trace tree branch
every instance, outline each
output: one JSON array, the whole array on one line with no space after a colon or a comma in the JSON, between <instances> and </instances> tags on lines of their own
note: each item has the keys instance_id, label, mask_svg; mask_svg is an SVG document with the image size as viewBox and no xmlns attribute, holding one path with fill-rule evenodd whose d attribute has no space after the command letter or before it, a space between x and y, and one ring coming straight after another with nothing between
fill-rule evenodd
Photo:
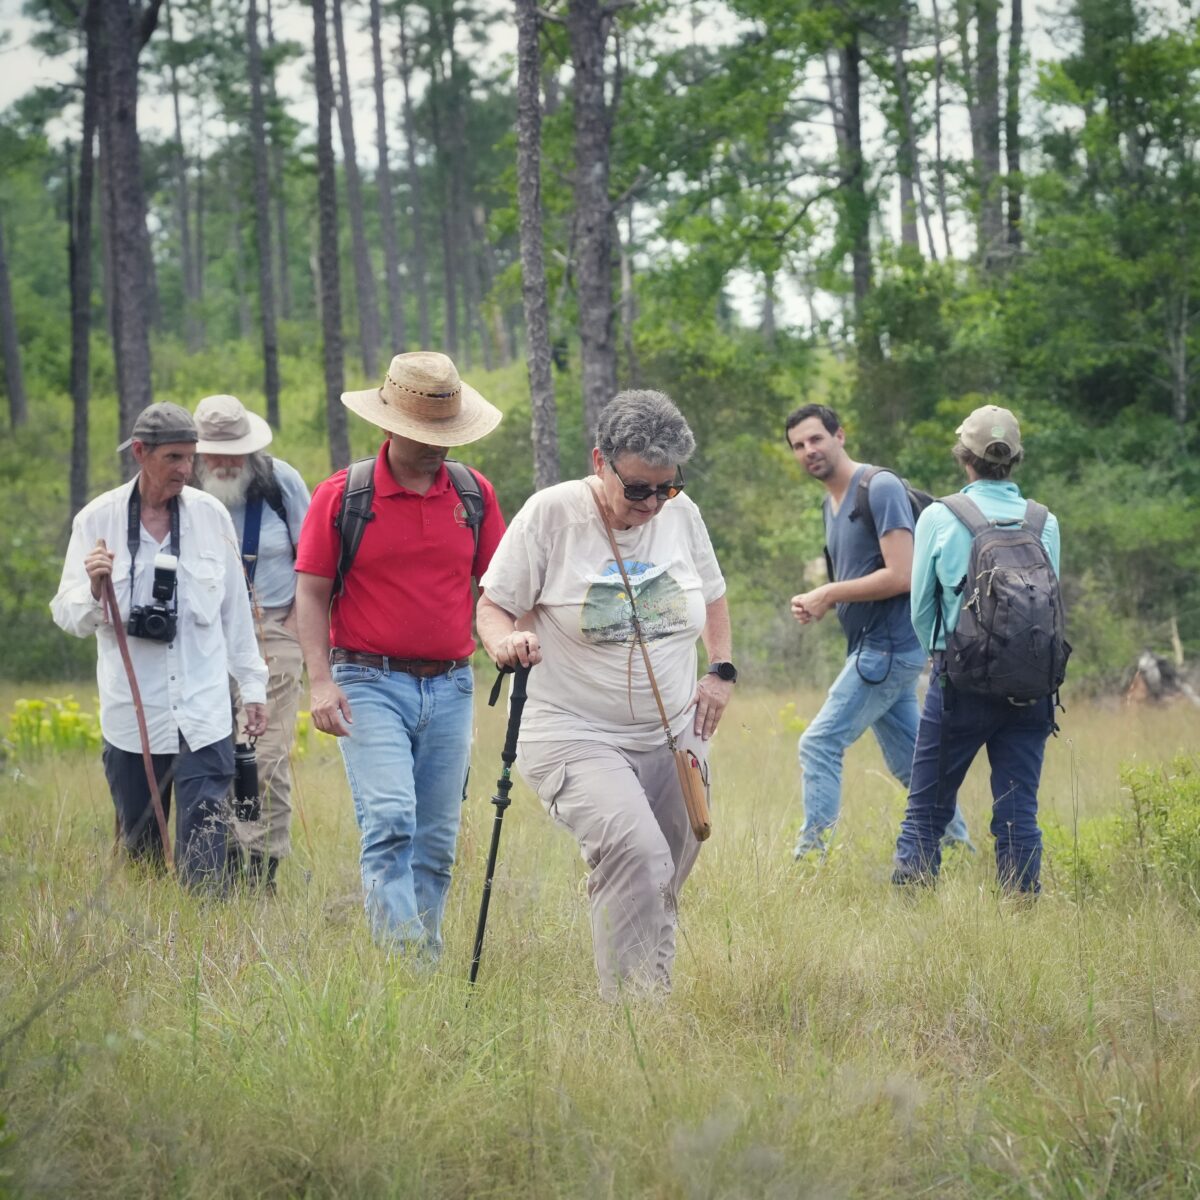
<instances>
[{"instance_id":1,"label":"tree branch","mask_svg":"<svg viewBox=\"0 0 1200 1200\"><path fill-rule=\"evenodd\" d=\"M150 0L149 6L142 14L139 33L139 49L144 48L156 30L163 0ZM103 2L113 2L113 0L103 0Z\"/></svg>"}]
</instances>

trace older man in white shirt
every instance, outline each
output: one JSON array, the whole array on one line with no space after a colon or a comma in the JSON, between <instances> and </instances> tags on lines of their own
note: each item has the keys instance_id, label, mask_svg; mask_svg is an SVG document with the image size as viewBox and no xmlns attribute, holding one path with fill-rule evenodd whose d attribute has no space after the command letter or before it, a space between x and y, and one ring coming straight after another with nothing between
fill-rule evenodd
<instances>
[{"instance_id":1,"label":"older man in white shirt","mask_svg":"<svg viewBox=\"0 0 1200 1200\"><path fill-rule=\"evenodd\" d=\"M236 679L246 705L246 732L253 737L265 730L267 670L257 648L235 532L228 511L216 499L188 486L198 434L189 412L165 402L146 407L135 422L129 445L140 472L133 480L96 498L75 517L59 589L50 606L61 629L81 638L96 634L103 760L126 849L133 858L162 863L163 846L151 809L134 701L113 628L107 621L102 598L106 581L111 578L146 721L155 773L167 812L173 785L177 803L175 857L179 878L189 886L224 886L230 791L234 772L229 677Z\"/></svg>"}]
</instances>

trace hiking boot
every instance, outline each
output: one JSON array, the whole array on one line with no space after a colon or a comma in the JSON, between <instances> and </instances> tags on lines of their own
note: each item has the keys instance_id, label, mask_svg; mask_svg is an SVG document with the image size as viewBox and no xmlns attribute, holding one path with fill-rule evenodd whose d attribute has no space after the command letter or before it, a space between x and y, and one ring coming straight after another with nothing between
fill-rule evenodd
<instances>
[{"instance_id":1,"label":"hiking boot","mask_svg":"<svg viewBox=\"0 0 1200 1200\"><path fill-rule=\"evenodd\" d=\"M276 856L264 857L259 851L250 851L247 871L247 881L249 890L272 896L276 894L276 876L279 860Z\"/></svg>"},{"instance_id":2,"label":"hiking boot","mask_svg":"<svg viewBox=\"0 0 1200 1200\"><path fill-rule=\"evenodd\" d=\"M931 888L935 885L936 877L931 873L912 866L902 865L897 865L893 871L891 881L894 886L903 887L926 887Z\"/></svg>"}]
</instances>

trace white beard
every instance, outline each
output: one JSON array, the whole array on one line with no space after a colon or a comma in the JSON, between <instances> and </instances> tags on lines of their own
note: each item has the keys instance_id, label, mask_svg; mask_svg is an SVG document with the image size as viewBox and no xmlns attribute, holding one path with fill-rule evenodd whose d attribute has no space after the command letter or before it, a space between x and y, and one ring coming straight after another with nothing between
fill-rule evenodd
<instances>
[{"instance_id":1,"label":"white beard","mask_svg":"<svg viewBox=\"0 0 1200 1200\"><path fill-rule=\"evenodd\" d=\"M226 468L219 473L207 470L197 473L197 482L201 488L230 509L234 508L245 503L246 497L253 473L244 466L232 477L226 476Z\"/></svg>"}]
</instances>

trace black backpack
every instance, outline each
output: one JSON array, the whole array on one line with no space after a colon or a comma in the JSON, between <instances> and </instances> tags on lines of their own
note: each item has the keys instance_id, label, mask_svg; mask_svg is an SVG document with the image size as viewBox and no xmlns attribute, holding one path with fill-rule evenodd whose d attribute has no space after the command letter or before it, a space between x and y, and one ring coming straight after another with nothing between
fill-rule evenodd
<instances>
[{"instance_id":1,"label":"black backpack","mask_svg":"<svg viewBox=\"0 0 1200 1200\"><path fill-rule=\"evenodd\" d=\"M914 526L921 512L934 501L934 497L928 493L916 488L906 479L888 468L879 466L868 466L861 473L857 487L854 506L849 516L850 521L863 521L866 527L875 532L875 524L869 501L869 487L871 481L880 471L896 475L905 489L913 515ZM836 581L832 558L826 545L823 550L825 559L828 579L831 583Z\"/></svg>"},{"instance_id":2,"label":"black backpack","mask_svg":"<svg viewBox=\"0 0 1200 1200\"><path fill-rule=\"evenodd\" d=\"M377 457L358 459L348 468L340 510L334 523L341 537L341 550L333 587L333 596L342 594L345 580L356 555L368 522L373 519L374 469ZM471 530L477 552L480 526L484 515L484 502L478 479L470 468L457 460L446 459L445 464L452 483L464 507L467 525Z\"/></svg>"},{"instance_id":3,"label":"black backpack","mask_svg":"<svg viewBox=\"0 0 1200 1200\"><path fill-rule=\"evenodd\" d=\"M1041 538L1049 511L1036 501L1027 501L1024 519L1005 522L988 520L970 497L957 493L941 501L972 534L967 573L954 592L963 598L958 624L946 639L945 664L950 683L964 691L1004 698L1015 704L1026 704L1055 694L1063 682L1071 648L1064 635L1065 617L1058 579ZM941 627L941 583L935 585L936 607L934 641Z\"/></svg>"}]
</instances>

